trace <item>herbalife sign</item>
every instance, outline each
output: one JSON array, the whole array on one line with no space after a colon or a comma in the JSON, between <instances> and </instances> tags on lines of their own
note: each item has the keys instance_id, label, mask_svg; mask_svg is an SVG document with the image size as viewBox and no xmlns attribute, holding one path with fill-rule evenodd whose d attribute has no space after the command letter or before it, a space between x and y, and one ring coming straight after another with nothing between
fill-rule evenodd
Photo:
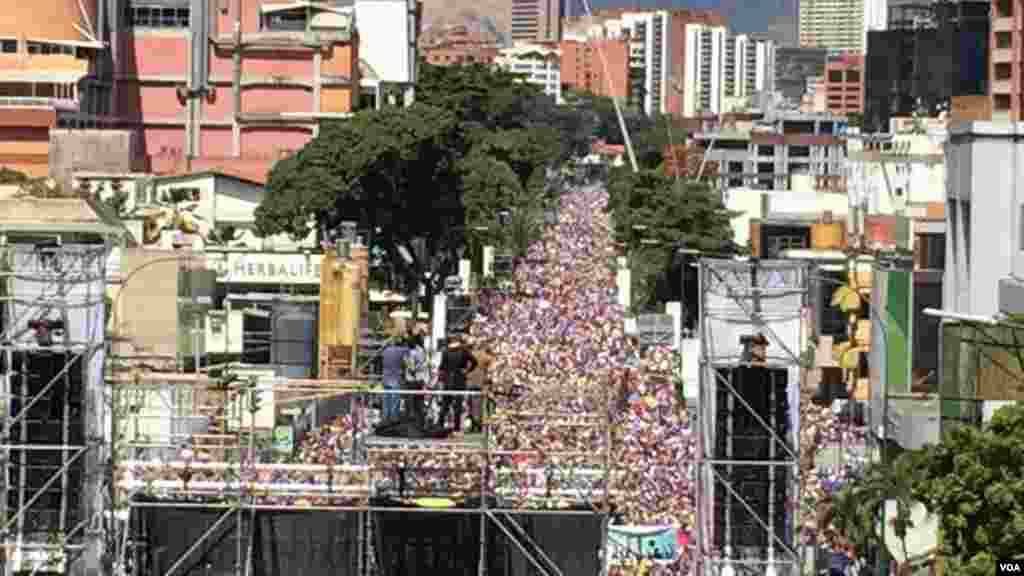
<instances>
[{"instance_id":1,"label":"herbalife sign","mask_svg":"<svg viewBox=\"0 0 1024 576\"><path fill-rule=\"evenodd\" d=\"M313 254L233 253L229 253L211 260L209 264L218 271L218 280L223 283L258 284L299 284L318 285L320 282L322 255Z\"/></svg>"}]
</instances>

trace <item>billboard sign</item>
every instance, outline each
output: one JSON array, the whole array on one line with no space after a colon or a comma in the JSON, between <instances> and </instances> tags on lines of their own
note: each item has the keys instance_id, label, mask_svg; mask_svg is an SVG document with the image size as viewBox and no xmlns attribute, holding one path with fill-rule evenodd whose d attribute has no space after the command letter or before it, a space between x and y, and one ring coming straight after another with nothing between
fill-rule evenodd
<instances>
[{"instance_id":1,"label":"billboard sign","mask_svg":"<svg viewBox=\"0 0 1024 576\"><path fill-rule=\"evenodd\" d=\"M662 525L660 526L609 526L608 531L608 544L610 555L610 565L620 565L645 560L657 563L671 563L678 559L685 541L685 536L680 529L672 525Z\"/></svg>"}]
</instances>

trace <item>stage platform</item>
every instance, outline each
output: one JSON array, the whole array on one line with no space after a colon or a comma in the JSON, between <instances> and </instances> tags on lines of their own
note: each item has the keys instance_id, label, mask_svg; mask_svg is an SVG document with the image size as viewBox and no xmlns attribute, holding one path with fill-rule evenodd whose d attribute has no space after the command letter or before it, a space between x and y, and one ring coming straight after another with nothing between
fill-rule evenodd
<instances>
[{"instance_id":1,"label":"stage platform","mask_svg":"<svg viewBox=\"0 0 1024 576\"><path fill-rule=\"evenodd\" d=\"M152 502L137 502L130 515L132 546L128 552L137 574L236 574L237 565L247 566L251 576L277 576L282 574L376 576L477 576L481 558L486 558L486 572L493 576L530 576L537 573L533 563L542 555L562 574L597 574L601 567L599 551L604 535L601 513L583 509L509 515L498 511L485 516L452 510L425 514L394 501L373 501L375 511L281 510L258 509L254 513L236 514L231 508L207 509ZM496 502L487 507L494 511Z\"/></svg>"},{"instance_id":2,"label":"stage platform","mask_svg":"<svg viewBox=\"0 0 1024 576\"><path fill-rule=\"evenodd\" d=\"M476 433L444 438L408 438L371 435L364 438L363 443L368 450L396 449L407 450L416 450L475 451L483 451L485 447L483 434Z\"/></svg>"}]
</instances>

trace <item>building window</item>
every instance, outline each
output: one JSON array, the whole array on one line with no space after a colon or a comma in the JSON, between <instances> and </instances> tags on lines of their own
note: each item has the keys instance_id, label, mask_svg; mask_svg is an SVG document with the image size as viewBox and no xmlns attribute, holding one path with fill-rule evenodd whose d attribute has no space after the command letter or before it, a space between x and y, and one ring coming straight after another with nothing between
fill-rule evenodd
<instances>
[{"instance_id":1,"label":"building window","mask_svg":"<svg viewBox=\"0 0 1024 576\"><path fill-rule=\"evenodd\" d=\"M76 48L73 46L42 42L30 42L27 43L28 54L37 55L76 55Z\"/></svg>"},{"instance_id":2,"label":"building window","mask_svg":"<svg viewBox=\"0 0 1024 576\"><path fill-rule=\"evenodd\" d=\"M860 82L860 70L848 70L846 74L846 81L850 83L855 83Z\"/></svg>"},{"instance_id":3,"label":"building window","mask_svg":"<svg viewBox=\"0 0 1024 576\"><path fill-rule=\"evenodd\" d=\"M135 205L138 206L146 205L151 203L148 192L149 192L148 187L140 185L135 186Z\"/></svg>"},{"instance_id":4,"label":"building window","mask_svg":"<svg viewBox=\"0 0 1024 576\"><path fill-rule=\"evenodd\" d=\"M843 272L827 270L820 270L822 279L819 283L820 291L820 298L819 307L820 311L819 326L819 333L823 336L832 336L835 341L843 341L847 340L848 324L847 315L840 309L830 305L835 291L841 286L846 284Z\"/></svg>"},{"instance_id":5,"label":"building window","mask_svg":"<svg viewBox=\"0 0 1024 576\"><path fill-rule=\"evenodd\" d=\"M272 31L297 31L304 32L307 28L307 11L305 7L298 9L292 9L275 11L264 14L261 25L263 30Z\"/></svg>"},{"instance_id":6,"label":"building window","mask_svg":"<svg viewBox=\"0 0 1024 576\"><path fill-rule=\"evenodd\" d=\"M1009 32L996 32L995 36L997 49L1012 49L1012 34Z\"/></svg>"},{"instance_id":7,"label":"building window","mask_svg":"<svg viewBox=\"0 0 1024 576\"><path fill-rule=\"evenodd\" d=\"M182 187L180 188L173 188L164 193L162 200L167 203L196 202L200 200L200 189L195 187Z\"/></svg>"},{"instance_id":8,"label":"building window","mask_svg":"<svg viewBox=\"0 0 1024 576\"><path fill-rule=\"evenodd\" d=\"M126 9L125 18L128 25L140 28L189 28L189 8L173 7L165 7L153 4L136 6L129 4Z\"/></svg>"},{"instance_id":9,"label":"building window","mask_svg":"<svg viewBox=\"0 0 1024 576\"><path fill-rule=\"evenodd\" d=\"M943 270L945 261L945 234L941 233L925 233L917 235L917 253L918 265L920 269L931 270Z\"/></svg>"}]
</instances>

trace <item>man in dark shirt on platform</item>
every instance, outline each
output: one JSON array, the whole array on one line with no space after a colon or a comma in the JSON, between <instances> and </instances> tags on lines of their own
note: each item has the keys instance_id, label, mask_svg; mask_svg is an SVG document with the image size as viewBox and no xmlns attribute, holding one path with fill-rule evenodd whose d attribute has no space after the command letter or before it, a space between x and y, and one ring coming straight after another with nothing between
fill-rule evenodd
<instances>
[{"instance_id":1,"label":"man in dark shirt on platform","mask_svg":"<svg viewBox=\"0 0 1024 576\"><path fill-rule=\"evenodd\" d=\"M468 348L464 347L460 337L451 337L448 347L443 354L440 369L445 376L446 391L464 391L466 387L466 375L476 369L478 363L476 359ZM462 426L463 406L463 396L443 396L438 425L444 427L449 411L454 410L454 431L460 431Z\"/></svg>"}]
</instances>

